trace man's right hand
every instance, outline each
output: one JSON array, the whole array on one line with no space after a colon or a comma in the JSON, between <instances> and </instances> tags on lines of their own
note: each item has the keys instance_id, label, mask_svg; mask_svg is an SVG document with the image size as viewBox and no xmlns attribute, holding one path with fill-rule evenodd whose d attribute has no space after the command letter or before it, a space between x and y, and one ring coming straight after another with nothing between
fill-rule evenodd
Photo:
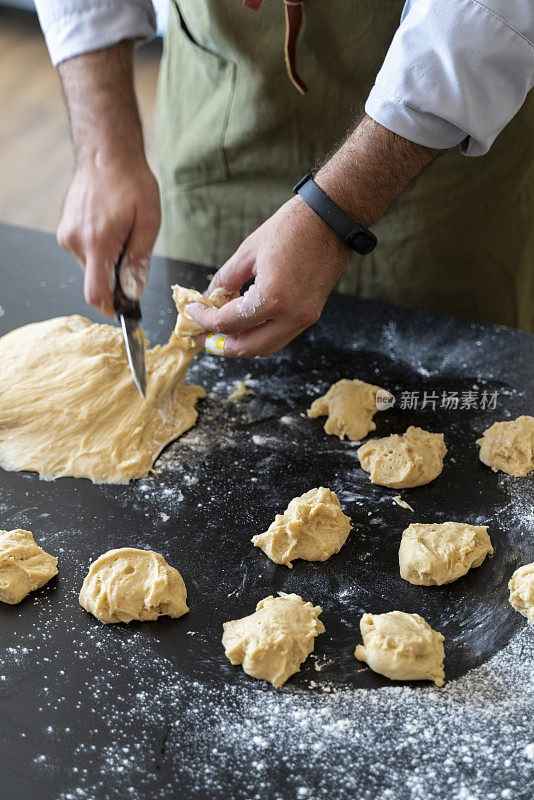
<instances>
[{"instance_id":1,"label":"man's right hand","mask_svg":"<svg viewBox=\"0 0 534 800\"><path fill-rule=\"evenodd\" d=\"M158 184L143 156L136 161L95 159L96 163L78 165L64 204L63 212L57 233L58 242L61 246L75 255L85 273L84 292L86 301L104 314L114 315L113 294L115 279L115 265L126 242L127 244L120 275L122 289L131 300L140 300L148 279L151 253L160 227L160 206Z\"/></svg>"},{"instance_id":2,"label":"man's right hand","mask_svg":"<svg viewBox=\"0 0 534 800\"><path fill-rule=\"evenodd\" d=\"M70 119L76 162L75 174L65 202L57 234L60 245L74 254L85 271L84 293L86 300L104 314L114 315L113 294L115 279L115 266L122 250L126 249L120 276L122 289L128 297L137 301L143 293L148 277L151 253L158 233L161 218L158 186L146 160L142 133L133 84L133 42L126 41L105 49L84 54L60 63L59 69Z\"/></svg>"}]
</instances>

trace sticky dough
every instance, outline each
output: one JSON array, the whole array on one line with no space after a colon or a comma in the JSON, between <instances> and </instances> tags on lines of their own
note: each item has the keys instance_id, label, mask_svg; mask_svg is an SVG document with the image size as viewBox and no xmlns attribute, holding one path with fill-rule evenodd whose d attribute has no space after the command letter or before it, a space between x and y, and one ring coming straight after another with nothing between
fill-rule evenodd
<instances>
[{"instance_id":1,"label":"sticky dough","mask_svg":"<svg viewBox=\"0 0 534 800\"><path fill-rule=\"evenodd\" d=\"M44 551L35 541L32 532L20 529L6 531L0 531L0 601L9 604L17 604L30 593L44 586L58 571L57 567L58 559Z\"/></svg>"},{"instance_id":2,"label":"sticky dough","mask_svg":"<svg viewBox=\"0 0 534 800\"><path fill-rule=\"evenodd\" d=\"M417 427L410 426L403 435L394 434L384 438L369 441L358 448L357 454L363 469L370 473L370 479L373 483L394 488L409 488L429 483L439 475L443 468L443 459L447 451L442 434L429 432Z\"/></svg>"},{"instance_id":3,"label":"sticky dough","mask_svg":"<svg viewBox=\"0 0 534 800\"><path fill-rule=\"evenodd\" d=\"M32 470L49 479L66 476L83 477L98 483L125 483L131 479L146 476L162 448L194 425L197 418L196 401L206 395L203 388L185 384L186 371L201 346L189 337L172 334L168 343L146 350L147 394L145 401L139 394L130 375L121 329L115 326L94 324L80 315L57 318L21 327L0 338L0 362L2 366L2 390L0 394L0 465L9 471Z\"/></svg>"},{"instance_id":4,"label":"sticky dough","mask_svg":"<svg viewBox=\"0 0 534 800\"><path fill-rule=\"evenodd\" d=\"M399 551L400 574L403 579L415 585L429 586L446 584L456 580L466 574L469 570L480 566L488 554L492 554L493 550L486 526L473 525L449 521L444 523L425 524L421 523L413 523L403 533Z\"/></svg>"},{"instance_id":5,"label":"sticky dough","mask_svg":"<svg viewBox=\"0 0 534 800\"><path fill-rule=\"evenodd\" d=\"M195 290L182 287L178 285L172 285L173 299L179 311L175 328L175 332L177 336L188 337L194 337L206 332L201 326L194 322L187 312L186 307L193 303L200 303L208 307L215 308L220 308L233 299L239 296L239 292L233 293L229 292L223 288L217 288L208 297Z\"/></svg>"},{"instance_id":6,"label":"sticky dough","mask_svg":"<svg viewBox=\"0 0 534 800\"><path fill-rule=\"evenodd\" d=\"M355 657L361 661L365 661L372 670L393 680L431 680L438 686L442 686L444 681L443 663L444 659L443 635L432 629L428 623L418 614L411 614L399 611L394 611L383 614L364 614L361 619L360 628L364 645L358 645L355 650Z\"/></svg>"},{"instance_id":7,"label":"sticky dough","mask_svg":"<svg viewBox=\"0 0 534 800\"><path fill-rule=\"evenodd\" d=\"M534 468L534 417L523 415L514 420L494 423L491 427L484 431L483 436L475 442L480 446L480 460L494 471L502 471L516 477L526 477Z\"/></svg>"},{"instance_id":8,"label":"sticky dough","mask_svg":"<svg viewBox=\"0 0 534 800\"><path fill-rule=\"evenodd\" d=\"M282 686L290 676L299 671L301 665L313 650L315 637L324 632L325 628L318 618L323 609L304 601L298 594L282 594L278 597L269 596L258 603L254 613L244 618L224 623L222 641L227 657L233 665L242 664L243 670L253 677L266 680L276 687Z\"/></svg>"},{"instance_id":9,"label":"sticky dough","mask_svg":"<svg viewBox=\"0 0 534 800\"><path fill-rule=\"evenodd\" d=\"M267 531L252 538L254 545L260 548L276 563L292 567L292 560L299 559L314 561L324 561L341 549L351 530L350 518L343 513L338 499L335 493L324 487L319 487L293 499L283 514L277 515Z\"/></svg>"},{"instance_id":10,"label":"sticky dough","mask_svg":"<svg viewBox=\"0 0 534 800\"><path fill-rule=\"evenodd\" d=\"M168 564L161 554L155 552L126 547L109 551L98 558L92 563L82 586L79 597L80 606L104 623L128 623L133 620L146 621L153 621L163 614L177 619L188 611L186 603L187 591L183 580L178 570Z\"/></svg>"},{"instance_id":11,"label":"sticky dough","mask_svg":"<svg viewBox=\"0 0 534 800\"><path fill-rule=\"evenodd\" d=\"M357 379L352 380L342 379L332 385L326 394L316 399L307 412L308 417L314 418L327 415L327 419L324 425L325 433L338 436L341 440L345 437L352 441L362 440L370 431L376 430L376 425L373 421L373 417L377 410L376 397L378 391L385 391L376 386L372 385Z\"/></svg>"},{"instance_id":12,"label":"sticky dough","mask_svg":"<svg viewBox=\"0 0 534 800\"><path fill-rule=\"evenodd\" d=\"M508 587L510 591L509 600L510 604L532 624L534 624L534 563L530 563L518 568L513 574L509 582Z\"/></svg>"}]
</instances>

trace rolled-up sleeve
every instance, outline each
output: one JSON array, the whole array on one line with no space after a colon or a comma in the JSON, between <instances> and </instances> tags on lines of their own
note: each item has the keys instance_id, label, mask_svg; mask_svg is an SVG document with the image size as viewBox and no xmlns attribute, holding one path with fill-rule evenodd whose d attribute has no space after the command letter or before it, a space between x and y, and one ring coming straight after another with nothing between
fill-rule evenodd
<instances>
[{"instance_id":1,"label":"rolled-up sleeve","mask_svg":"<svg viewBox=\"0 0 534 800\"><path fill-rule=\"evenodd\" d=\"M156 34L156 16L151 0L36 0L36 6L51 58L54 65L64 60L83 53L110 46L124 39L148 40Z\"/></svg>"},{"instance_id":2,"label":"rolled-up sleeve","mask_svg":"<svg viewBox=\"0 0 534 800\"><path fill-rule=\"evenodd\" d=\"M474 156L486 154L499 133L517 113L534 83L534 0L410 0L405 5L399 26L365 106L367 114L390 130L407 139L422 145L440 149L459 145L464 154Z\"/></svg>"}]
</instances>

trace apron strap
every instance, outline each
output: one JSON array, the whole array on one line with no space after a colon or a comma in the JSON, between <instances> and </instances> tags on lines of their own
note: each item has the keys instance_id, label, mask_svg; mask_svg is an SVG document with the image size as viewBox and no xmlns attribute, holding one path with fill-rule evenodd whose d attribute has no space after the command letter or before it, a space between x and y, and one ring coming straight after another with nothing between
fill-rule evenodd
<instances>
[{"instance_id":1,"label":"apron strap","mask_svg":"<svg viewBox=\"0 0 534 800\"><path fill-rule=\"evenodd\" d=\"M297 70L296 63L296 46L303 18L302 5L303 0L283 0L285 8L286 25L284 50L287 73L290 79L293 84L301 94L305 95L308 90L306 85L300 77ZM243 5L255 11L259 10L264 0L243 0Z\"/></svg>"}]
</instances>

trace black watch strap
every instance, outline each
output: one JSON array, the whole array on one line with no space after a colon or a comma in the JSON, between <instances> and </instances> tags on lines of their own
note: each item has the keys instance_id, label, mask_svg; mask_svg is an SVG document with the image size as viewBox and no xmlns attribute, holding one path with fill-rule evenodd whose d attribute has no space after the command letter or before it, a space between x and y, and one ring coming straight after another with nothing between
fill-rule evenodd
<instances>
[{"instance_id":1,"label":"black watch strap","mask_svg":"<svg viewBox=\"0 0 534 800\"><path fill-rule=\"evenodd\" d=\"M307 173L296 185L293 189L294 194L298 193L309 206L342 240L348 247L361 254L368 254L376 247L377 240L374 234L365 227L355 222L336 205L332 200L314 181L311 173Z\"/></svg>"}]
</instances>

